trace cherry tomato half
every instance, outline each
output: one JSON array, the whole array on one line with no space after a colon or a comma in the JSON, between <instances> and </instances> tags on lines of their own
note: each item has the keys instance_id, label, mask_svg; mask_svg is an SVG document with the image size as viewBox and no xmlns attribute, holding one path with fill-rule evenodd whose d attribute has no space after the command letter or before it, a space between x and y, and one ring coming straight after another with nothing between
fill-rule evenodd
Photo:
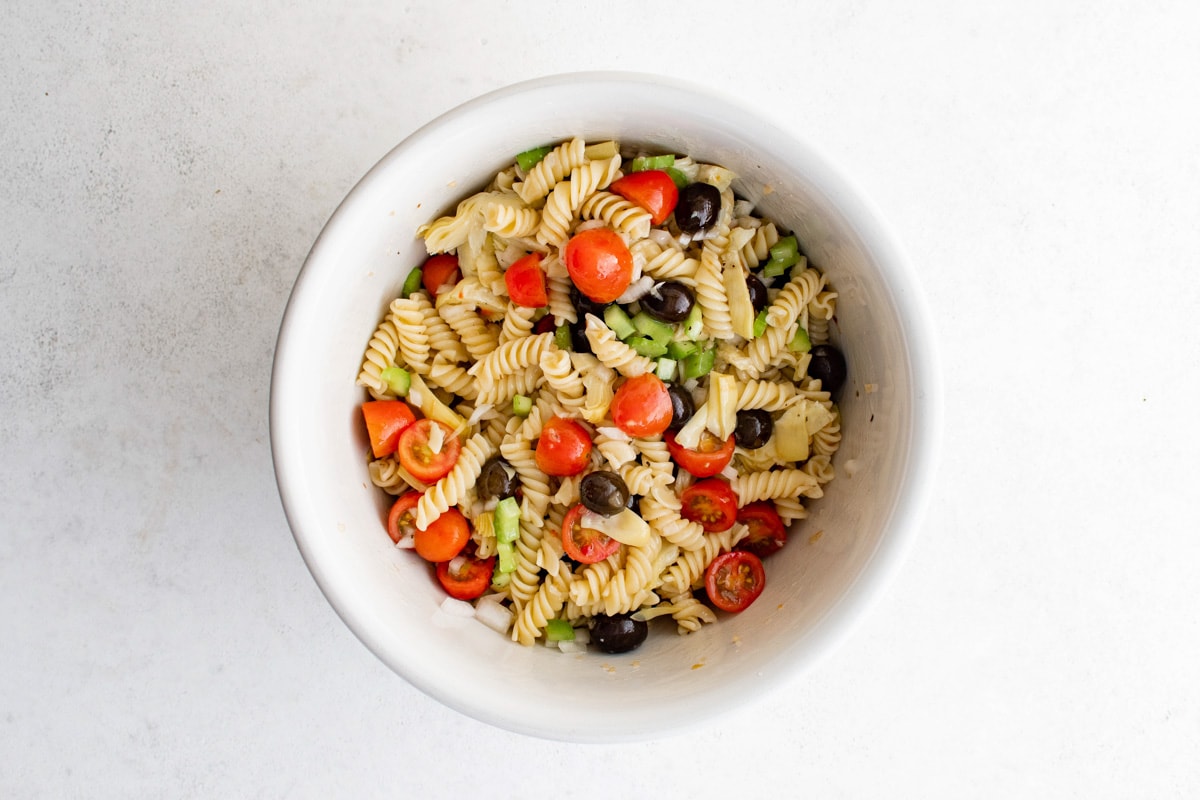
<instances>
[{"instance_id":1,"label":"cherry tomato half","mask_svg":"<svg viewBox=\"0 0 1200 800\"><path fill-rule=\"evenodd\" d=\"M470 540L470 529L465 517L455 508L450 508L432 521L424 531L417 529L414 534L415 551L422 557L431 562L443 562L451 560L460 553Z\"/></svg>"},{"instance_id":2,"label":"cherry tomato half","mask_svg":"<svg viewBox=\"0 0 1200 800\"><path fill-rule=\"evenodd\" d=\"M568 556L578 562L588 564L600 562L617 552L620 546L620 542L597 530L586 528L581 525L581 518L586 509L582 504L576 504L568 513L564 520L561 534L564 550Z\"/></svg>"},{"instance_id":3,"label":"cherry tomato half","mask_svg":"<svg viewBox=\"0 0 1200 800\"><path fill-rule=\"evenodd\" d=\"M435 482L450 472L457 460L461 448L461 444L450 428L443 423L428 419L421 419L406 427L400 434L397 449L397 455L402 467L419 480L428 483ZM443 436L442 446L436 454L430 445L430 438L435 426L440 427Z\"/></svg>"},{"instance_id":4,"label":"cherry tomato half","mask_svg":"<svg viewBox=\"0 0 1200 800\"><path fill-rule=\"evenodd\" d=\"M738 496L726 481L716 478L709 478L699 481L685 489L681 496L682 509L680 513L683 518L699 523L708 532L718 532L728 530L737 521L738 507Z\"/></svg>"},{"instance_id":5,"label":"cherry tomato half","mask_svg":"<svg viewBox=\"0 0 1200 800\"><path fill-rule=\"evenodd\" d=\"M399 400L374 400L362 403L362 411L368 432L373 454L376 459L383 458L395 452L401 432L416 419L412 409L404 402Z\"/></svg>"},{"instance_id":6,"label":"cherry tomato half","mask_svg":"<svg viewBox=\"0 0 1200 800\"><path fill-rule=\"evenodd\" d=\"M675 436L672 432L665 433L664 438L672 459L681 467L693 475L700 478L711 477L721 472L730 462L734 453L735 443L733 435L723 442L708 431L703 431L696 450L688 449L677 443Z\"/></svg>"},{"instance_id":7,"label":"cherry tomato half","mask_svg":"<svg viewBox=\"0 0 1200 800\"><path fill-rule=\"evenodd\" d=\"M515 261L504 273L504 281L512 302L520 306L529 307L541 307L547 305L548 297L545 276L540 265L542 256L538 253L531 253Z\"/></svg>"},{"instance_id":8,"label":"cherry tomato half","mask_svg":"<svg viewBox=\"0 0 1200 800\"><path fill-rule=\"evenodd\" d=\"M610 184L609 190L640 206L650 213L653 226L661 225L674 210L677 204L679 195L677 186L669 174L661 170L646 170L626 175Z\"/></svg>"},{"instance_id":9,"label":"cherry tomato half","mask_svg":"<svg viewBox=\"0 0 1200 800\"><path fill-rule=\"evenodd\" d=\"M736 545L735 549L749 551L762 558L769 556L783 548L787 541L787 529L772 501L755 501L738 510L736 521L749 527L749 535Z\"/></svg>"},{"instance_id":10,"label":"cherry tomato half","mask_svg":"<svg viewBox=\"0 0 1200 800\"><path fill-rule=\"evenodd\" d=\"M645 437L663 433L673 420L672 401L667 385L652 372L625 380L616 391L610 406L611 415L616 426L631 437Z\"/></svg>"},{"instance_id":11,"label":"cherry tomato half","mask_svg":"<svg viewBox=\"0 0 1200 800\"><path fill-rule=\"evenodd\" d=\"M592 448L592 442L587 431L577 421L555 416L545 423L535 449L535 460L538 467L549 476L568 476L580 473L588 465Z\"/></svg>"},{"instance_id":12,"label":"cherry tomato half","mask_svg":"<svg viewBox=\"0 0 1200 800\"><path fill-rule=\"evenodd\" d=\"M608 228L592 228L578 233L571 237L563 248L562 259L573 282L580 291L594 302L607 303L614 301L628 288L633 276L633 261L631 253L620 236Z\"/></svg>"},{"instance_id":13,"label":"cherry tomato half","mask_svg":"<svg viewBox=\"0 0 1200 800\"><path fill-rule=\"evenodd\" d=\"M740 612L752 604L762 592L765 587L765 574L761 560L753 553L735 550L717 556L708 566L705 573L705 586L708 598L718 609L729 612Z\"/></svg>"},{"instance_id":14,"label":"cherry tomato half","mask_svg":"<svg viewBox=\"0 0 1200 800\"><path fill-rule=\"evenodd\" d=\"M417 531L415 520L415 508L422 497L422 493L414 490L399 496L390 509L387 524L388 534L394 543L398 543L402 539L413 537Z\"/></svg>"},{"instance_id":15,"label":"cherry tomato half","mask_svg":"<svg viewBox=\"0 0 1200 800\"><path fill-rule=\"evenodd\" d=\"M430 257L422 266L422 284L431 297L436 297L439 290L448 285L452 286L458 282L460 273L457 256L450 254L439 254Z\"/></svg>"},{"instance_id":16,"label":"cherry tomato half","mask_svg":"<svg viewBox=\"0 0 1200 800\"><path fill-rule=\"evenodd\" d=\"M496 557L480 559L474 556L464 556L464 560L455 572L450 568L454 559L437 563L436 576L447 593L452 597L462 600L471 600L481 596L490 588Z\"/></svg>"}]
</instances>

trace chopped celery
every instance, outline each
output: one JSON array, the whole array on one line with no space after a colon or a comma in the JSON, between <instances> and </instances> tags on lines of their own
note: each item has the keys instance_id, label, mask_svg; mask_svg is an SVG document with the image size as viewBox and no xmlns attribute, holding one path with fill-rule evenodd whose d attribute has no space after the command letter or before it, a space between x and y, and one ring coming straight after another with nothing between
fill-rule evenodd
<instances>
[{"instance_id":1,"label":"chopped celery","mask_svg":"<svg viewBox=\"0 0 1200 800\"><path fill-rule=\"evenodd\" d=\"M528 416L532 409L532 398L522 395L514 395L512 404L513 412L516 416L523 417Z\"/></svg>"},{"instance_id":2,"label":"chopped celery","mask_svg":"<svg viewBox=\"0 0 1200 800\"><path fill-rule=\"evenodd\" d=\"M640 355L652 358L656 358L666 354L667 350L666 344L645 336L640 335L636 333L624 340L627 345Z\"/></svg>"},{"instance_id":3,"label":"chopped celery","mask_svg":"<svg viewBox=\"0 0 1200 800\"><path fill-rule=\"evenodd\" d=\"M788 345L789 350L795 352L806 353L811 350L811 342L806 329L802 327L798 327L795 335Z\"/></svg>"},{"instance_id":4,"label":"chopped celery","mask_svg":"<svg viewBox=\"0 0 1200 800\"><path fill-rule=\"evenodd\" d=\"M527 172L543 159L553 148L550 146L542 146L525 151L517 155L515 158L517 164L523 171Z\"/></svg>"},{"instance_id":5,"label":"chopped celery","mask_svg":"<svg viewBox=\"0 0 1200 800\"><path fill-rule=\"evenodd\" d=\"M630 172L635 172L651 170L664 170L668 167L673 167L675 158L672 154L643 157L637 157L633 159L630 164Z\"/></svg>"},{"instance_id":6,"label":"chopped celery","mask_svg":"<svg viewBox=\"0 0 1200 800\"><path fill-rule=\"evenodd\" d=\"M716 351L714 347L686 357L682 362L682 380L688 380L702 377L710 372L714 368Z\"/></svg>"},{"instance_id":7,"label":"chopped celery","mask_svg":"<svg viewBox=\"0 0 1200 800\"><path fill-rule=\"evenodd\" d=\"M623 340L635 333L635 329L632 322L626 313L617 304L612 304L606 307L604 314L604 322L611 328L618 338Z\"/></svg>"},{"instance_id":8,"label":"chopped celery","mask_svg":"<svg viewBox=\"0 0 1200 800\"><path fill-rule=\"evenodd\" d=\"M763 276L766 278L773 278L785 274L786 268L782 262L768 261L763 268Z\"/></svg>"},{"instance_id":9,"label":"chopped celery","mask_svg":"<svg viewBox=\"0 0 1200 800\"><path fill-rule=\"evenodd\" d=\"M688 339L694 342L699 339L703 331L703 321L701 308L699 303L695 303L688 315L683 322L684 332Z\"/></svg>"},{"instance_id":10,"label":"chopped celery","mask_svg":"<svg viewBox=\"0 0 1200 800\"><path fill-rule=\"evenodd\" d=\"M571 334L569 324L564 322L556 327L554 340L555 346L562 350L571 350Z\"/></svg>"},{"instance_id":11,"label":"chopped celery","mask_svg":"<svg viewBox=\"0 0 1200 800\"><path fill-rule=\"evenodd\" d=\"M491 587L492 591L500 591L507 587L511 579L511 573L504 573L500 572L498 563L493 572Z\"/></svg>"},{"instance_id":12,"label":"chopped celery","mask_svg":"<svg viewBox=\"0 0 1200 800\"><path fill-rule=\"evenodd\" d=\"M551 619L547 621L545 631L547 640L552 642L563 641L573 641L575 637L574 629L568 621L563 619Z\"/></svg>"},{"instance_id":13,"label":"chopped celery","mask_svg":"<svg viewBox=\"0 0 1200 800\"><path fill-rule=\"evenodd\" d=\"M637 332L665 346L669 343L674 335L674 329L670 324L657 320L644 311L635 315L632 320L633 325Z\"/></svg>"},{"instance_id":14,"label":"chopped celery","mask_svg":"<svg viewBox=\"0 0 1200 800\"><path fill-rule=\"evenodd\" d=\"M672 380L675 374L677 362L673 359L664 357L657 360L656 376L665 382Z\"/></svg>"},{"instance_id":15,"label":"chopped celery","mask_svg":"<svg viewBox=\"0 0 1200 800\"><path fill-rule=\"evenodd\" d=\"M767 315L768 309L763 308L756 317L753 324L753 333L755 338L762 336L765 332L768 326Z\"/></svg>"},{"instance_id":16,"label":"chopped celery","mask_svg":"<svg viewBox=\"0 0 1200 800\"><path fill-rule=\"evenodd\" d=\"M393 393L398 397L403 397L407 395L411 385L411 377L408 371L399 367L388 367L381 371L380 378L386 382Z\"/></svg>"},{"instance_id":17,"label":"chopped celery","mask_svg":"<svg viewBox=\"0 0 1200 800\"><path fill-rule=\"evenodd\" d=\"M663 169L673 180L677 187L681 189L688 185L688 179L680 170L672 166L669 166Z\"/></svg>"},{"instance_id":18,"label":"chopped celery","mask_svg":"<svg viewBox=\"0 0 1200 800\"><path fill-rule=\"evenodd\" d=\"M407 276L404 282L401 293L403 297L407 298L414 292L420 289L422 285L422 269L419 267L414 267Z\"/></svg>"},{"instance_id":19,"label":"chopped celery","mask_svg":"<svg viewBox=\"0 0 1200 800\"><path fill-rule=\"evenodd\" d=\"M515 497L506 497L497 504L494 514L494 532L498 543L512 543L518 538L520 510Z\"/></svg>"},{"instance_id":20,"label":"chopped celery","mask_svg":"<svg viewBox=\"0 0 1200 800\"><path fill-rule=\"evenodd\" d=\"M700 345L692 341L673 341L668 344L667 355L672 359L678 361L701 350Z\"/></svg>"},{"instance_id":21,"label":"chopped celery","mask_svg":"<svg viewBox=\"0 0 1200 800\"><path fill-rule=\"evenodd\" d=\"M798 260L799 256L798 242L793 234L778 240L776 244L772 245L769 249L771 261L775 261L784 262L786 266L790 266Z\"/></svg>"},{"instance_id":22,"label":"chopped celery","mask_svg":"<svg viewBox=\"0 0 1200 800\"><path fill-rule=\"evenodd\" d=\"M516 571L516 564L515 549L512 542L498 542L496 546L497 562L496 572L501 573L510 573Z\"/></svg>"}]
</instances>

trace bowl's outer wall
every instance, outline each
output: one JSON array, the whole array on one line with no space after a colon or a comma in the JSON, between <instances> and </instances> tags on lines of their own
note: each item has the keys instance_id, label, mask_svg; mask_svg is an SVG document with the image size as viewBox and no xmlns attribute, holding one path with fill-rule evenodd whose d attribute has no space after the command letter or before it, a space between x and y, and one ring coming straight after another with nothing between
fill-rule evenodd
<instances>
[{"instance_id":1,"label":"bowl's outer wall","mask_svg":"<svg viewBox=\"0 0 1200 800\"><path fill-rule=\"evenodd\" d=\"M911 268L874 211L813 150L734 103L674 82L623 74L588 74L543 79L483 96L431 122L382 159L346 198L316 242L295 286L280 330L271 396L272 447L284 507L299 548L330 603L362 641L399 674L424 691L466 714L511 730L551 738L600 741L645 737L693 724L797 675L841 639L898 566L916 528L934 467L941 391L925 311ZM437 612L444 596L419 558L393 548L382 529L387 500L368 480L358 406L365 397L355 381L366 343L408 271L426 256L413 231L482 186L520 150L577 135L660 152L684 153L734 169L740 194L758 202L761 213L796 231L811 263L825 271L840 296L835 334L850 363L850 381L842 394L843 444L835 460L839 475L782 552L768 560L768 592L750 609L686 637L674 636L669 623L634 654L565 656L543 647L520 647L471 620L450 620Z\"/></svg>"}]
</instances>

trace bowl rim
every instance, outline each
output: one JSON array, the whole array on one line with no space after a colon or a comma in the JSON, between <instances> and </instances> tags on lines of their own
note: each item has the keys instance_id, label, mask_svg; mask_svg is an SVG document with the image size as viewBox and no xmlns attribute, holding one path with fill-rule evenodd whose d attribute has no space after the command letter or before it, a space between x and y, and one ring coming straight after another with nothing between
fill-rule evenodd
<instances>
[{"instance_id":1,"label":"bowl rim","mask_svg":"<svg viewBox=\"0 0 1200 800\"><path fill-rule=\"evenodd\" d=\"M299 271L280 321L272 366L269 400L269 437L277 488L288 524L304 562L332 608L356 637L387 666L420 691L461 713L503 729L546 739L605 742L642 739L681 732L729 711L741 700L725 692L715 707L681 709L679 715L625 734L590 736L572 724L520 725L404 669L353 616L342 585L325 570L310 546L304 520L296 509L303 504L288 476L292 443L284 428L284 393L280 391L293 357L287 342L294 311L303 301L326 244L340 229L354 225L355 207L390 170L391 164L428 142L460 118L509 97L568 84L575 88L608 83L651 85L657 91L681 93L726 106L771 135L779 148L802 155L806 177L832 198L877 259L888 266L886 282L903 323L912 387L907 469L897 491L897 502L887 528L851 585L845 589L806 642L803 655L791 652L797 645L786 645L760 672L776 688L822 663L856 630L892 584L914 546L932 491L940 453L943 417L943 387L933 319L911 261L884 215L844 170L792 130L783 127L732 95L676 78L630 71L586 71L554 74L517 82L481 94L441 113L403 138L377 161L348 191L321 229Z\"/></svg>"}]
</instances>

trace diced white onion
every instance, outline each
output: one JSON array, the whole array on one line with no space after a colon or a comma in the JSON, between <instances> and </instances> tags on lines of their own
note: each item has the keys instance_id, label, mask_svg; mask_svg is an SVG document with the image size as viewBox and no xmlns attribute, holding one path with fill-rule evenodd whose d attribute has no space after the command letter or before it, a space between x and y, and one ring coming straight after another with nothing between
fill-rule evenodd
<instances>
[{"instance_id":1,"label":"diced white onion","mask_svg":"<svg viewBox=\"0 0 1200 800\"><path fill-rule=\"evenodd\" d=\"M731 481L738 477L738 471L731 462L721 471L720 475Z\"/></svg>"},{"instance_id":2,"label":"diced white onion","mask_svg":"<svg viewBox=\"0 0 1200 800\"><path fill-rule=\"evenodd\" d=\"M448 564L448 570L450 574L455 577L461 576L463 568L468 562L469 559L463 555L459 555L450 560Z\"/></svg>"},{"instance_id":3,"label":"diced white onion","mask_svg":"<svg viewBox=\"0 0 1200 800\"><path fill-rule=\"evenodd\" d=\"M639 299L651 291L655 284L655 280L653 277L644 275L631 283L623 293L617 298L616 303L625 304L631 303Z\"/></svg>"},{"instance_id":4,"label":"diced white onion","mask_svg":"<svg viewBox=\"0 0 1200 800\"><path fill-rule=\"evenodd\" d=\"M475 616L475 607L469 602L451 597L446 597L442 602L440 606L440 610L447 615L454 617L469 618Z\"/></svg>"},{"instance_id":5,"label":"diced white onion","mask_svg":"<svg viewBox=\"0 0 1200 800\"><path fill-rule=\"evenodd\" d=\"M590 630L586 627L579 627L574 629L575 635L575 641L584 645L590 643Z\"/></svg>"},{"instance_id":6,"label":"diced white onion","mask_svg":"<svg viewBox=\"0 0 1200 800\"><path fill-rule=\"evenodd\" d=\"M575 640L569 640L557 642L557 646L561 652L569 654L579 653L583 653L587 651L587 646Z\"/></svg>"},{"instance_id":7,"label":"diced white onion","mask_svg":"<svg viewBox=\"0 0 1200 800\"><path fill-rule=\"evenodd\" d=\"M440 454L445 441L445 435L442 426L434 424L430 428L430 432L428 441L428 445L432 453L436 454Z\"/></svg>"},{"instance_id":8,"label":"diced white onion","mask_svg":"<svg viewBox=\"0 0 1200 800\"><path fill-rule=\"evenodd\" d=\"M468 426L474 425L482 419L484 415L493 410L494 406L491 404L482 404L473 410L467 421Z\"/></svg>"},{"instance_id":9,"label":"diced white onion","mask_svg":"<svg viewBox=\"0 0 1200 800\"><path fill-rule=\"evenodd\" d=\"M502 634L506 633L511 625L514 617L512 611L498 602L484 602L480 600L475 610L475 618L484 624Z\"/></svg>"},{"instance_id":10,"label":"diced white onion","mask_svg":"<svg viewBox=\"0 0 1200 800\"><path fill-rule=\"evenodd\" d=\"M607 426L596 427L596 433L603 435L614 441L631 442L631 437L619 428Z\"/></svg>"},{"instance_id":11,"label":"diced white onion","mask_svg":"<svg viewBox=\"0 0 1200 800\"><path fill-rule=\"evenodd\" d=\"M411 404L419 408L424 404L422 402L423 398L421 392L415 389L410 389L407 398Z\"/></svg>"},{"instance_id":12,"label":"diced white onion","mask_svg":"<svg viewBox=\"0 0 1200 800\"><path fill-rule=\"evenodd\" d=\"M399 549L415 549L415 536L411 533L401 536L401 537L395 546Z\"/></svg>"}]
</instances>

